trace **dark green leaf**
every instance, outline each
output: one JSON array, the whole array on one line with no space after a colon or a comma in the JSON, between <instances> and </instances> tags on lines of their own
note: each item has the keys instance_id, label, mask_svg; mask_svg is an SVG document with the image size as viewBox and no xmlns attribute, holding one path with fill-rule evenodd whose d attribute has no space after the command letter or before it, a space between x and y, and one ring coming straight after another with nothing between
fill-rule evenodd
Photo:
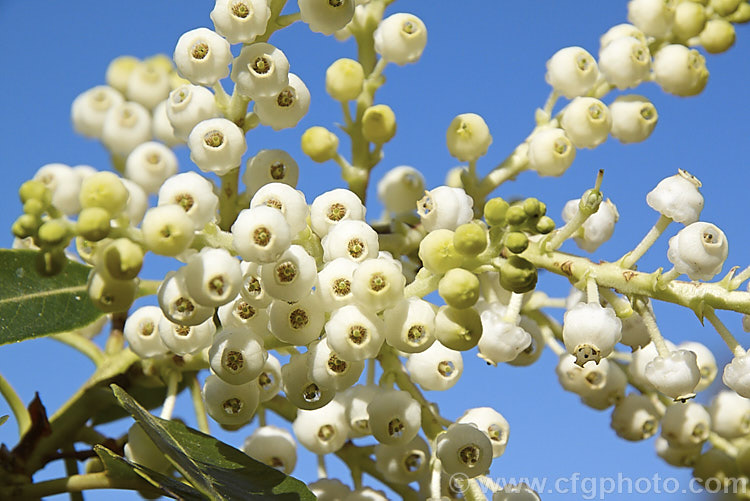
<instances>
[{"instance_id":1,"label":"dark green leaf","mask_svg":"<svg viewBox=\"0 0 750 501\"><path fill-rule=\"evenodd\" d=\"M205 497L191 487L173 478L168 477L143 466L129 462L126 458L120 456L103 446L99 445L95 445L94 450L101 460L107 472L107 475L113 478L132 480L137 477L144 480L153 486L162 491L163 495L176 499L188 501L206 501Z\"/></svg>"},{"instance_id":2,"label":"dark green leaf","mask_svg":"<svg viewBox=\"0 0 750 501\"><path fill-rule=\"evenodd\" d=\"M0 339L0 344L20 341L31 338L67 331L86 326L103 314L100 310L96 309L87 294L86 285L90 267L70 261L59 275L48 277L38 274L35 266L37 251L0 249Z\"/></svg>"},{"instance_id":3,"label":"dark green leaf","mask_svg":"<svg viewBox=\"0 0 750 501\"><path fill-rule=\"evenodd\" d=\"M0 416L0 425L4 424L9 418L9 415L2 415L4 416Z\"/></svg>"},{"instance_id":4,"label":"dark green leaf","mask_svg":"<svg viewBox=\"0 0 750 501\"><path fill-rule=\"evenodd\" d=\"M157 446L194 487L213 500L254 500L311 501L317 499L303 483L251 458L242 452L212 437L174 421L162 420L151 415L134 400L120 387L112 385L113 392L123 406L140 424Z\"/></svg>"}]
</instances>

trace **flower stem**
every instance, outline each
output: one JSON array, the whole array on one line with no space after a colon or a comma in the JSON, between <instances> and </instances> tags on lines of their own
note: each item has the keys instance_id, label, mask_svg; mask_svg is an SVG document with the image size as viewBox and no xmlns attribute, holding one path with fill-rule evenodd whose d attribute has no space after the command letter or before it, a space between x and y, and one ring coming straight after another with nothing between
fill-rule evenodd
<instances>
[{"instance_id":1,"label":"flower stem","mask_svg":"<svg viewBox=\"0 0 750 501\"><path fill-rule=\"evenodd\" d=\"M220 177L221 181L221 186L219 200L219 212L220 216L219 223L220 228L225 231L229 231L237 216L237 201L239 185L239 167L237 167Z\"/></svg>"},{"instance_id":2,"label":"flower stem","mask_svg":"<svg viewBox=\"0 0 750 501\"><path fill-rule=\"evenodd\" d=\"M635 263L640 259L662 234L672 221L672 219L664 215L660 215L659 219L633 250L623 256L619 261L623 268L632 268Z\"/></svg>"},{"instance_id":3,"label":"flower stem","mask_svg":"<svg viewBox=\"0 0 750 501\"><path fill-rule=\"evenodd\" d=\"M19 437L23 436L30 427L31 423L30 415L25 405L9 382L0 373L0 393L6 401L16 419L18 428Z\"/></svg>"},{"instance_id":4,"label":"flower stem","mask_svg":"<svg viewBox=\"0 0 750 501\"><path fill-rule=\"evenodd\" d=\"M202 397L200 384L196 373L189 378L189 388L199 430L206 434L210 434L210 429L205 407Z\"/></svg>"},{"instance_id":5,"label":"flower stem","mask_svg":"<svg viewBox=\"0 0 750 501\"><path fill-rule=\"evenodd\" d=\"M82 475L73 475L68 477L28 484L0 487L0 498L9 500L16 499L20 500L37 499L67 492L80 492L85 490L102 489L119 489L143 491L158 495L163 493L138 476L124 478L112 477L106 472L99 472Z\"/></svg>"},{"instance_id":6,"label":"flower stem","mask_svg":"<svg viewBox=\"0 0 750 501\"><path fill-rule=\"evenodd\" d=\"M737 340L719 318L715 313L714 309L710 307L706 307L704 310L704 315L709 321L735 356L741 356L745 354L745 351Z\"/></svg>"},{"instance_id":7,"label":"flower stem","mask_svg":"<svg viewBox=\"0 0 750 501\"><path fill-rule=\"evenodd\" d=\"M599 291L598 285L594 276L589 275L586 280L586 286L587 300L588 304L600 304Z\"/></svg>"},{"instance_id":8,"label":"flower stem","mask_svg":"<svg viewBox=\"0 0 750 501\"><path fill-rule=\"evenodd\" d=\"M655 316L647 305L637 301L635 309L641 316L651 338L657 350L658 355L665 358L669 356L670 351L656 323Z\"/></svg>"},{"instance_id":9,"label":"flower stem","mask_svg":"<svg viewBox=\"0 0 750 501\"><path fill-rule=\"evenodd\" d=\"M520 319L519 316L523 302L524 295L512 292L509 302L507 306L505 314L503 317L503 321L512 324L517 325Z\"/></svg>"},{"instance_id":10,"label":"flower stem","mask_svg":"<svg viewBox=\"0 0 750 501\"><path fill-rule=\"evenodd\" d=\"M441 276L442 275L435 275L423 268L417 273L415 280L406 286L404 292L404 297L422 297L437 289Z\"/></svg>"},{"instance_id":11,"label":"flower stem","mask_svg":"<svg viewBox=\"0 0 750 501\"><path fill-rule=\"evenodd\" d=\"M170 371L167 380L167 392L160 415L160 419L171 420L174 411L178 389L178 384L182 376L180 372L176 371Z\"/></svg>"}]
</instances>

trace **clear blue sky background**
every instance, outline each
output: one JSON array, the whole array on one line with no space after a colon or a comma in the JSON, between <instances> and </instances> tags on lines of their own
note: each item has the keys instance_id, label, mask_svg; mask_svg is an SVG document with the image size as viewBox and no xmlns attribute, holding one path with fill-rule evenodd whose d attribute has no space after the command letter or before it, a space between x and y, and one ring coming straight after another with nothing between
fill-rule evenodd
<instances>
[{"instance_id":1,"label":"clear blue sky background","mask_svg":"<svg viewBox=\"0 0 750 501\"><path fill-rule=\"evenodd\" d=\"M484 116L495 138L488 154L478 165L482 173L503 159L532 130L534 110L544 103L549 89L544 81L545 61L560 47L579 44L596 55L599 35L627 18L625 0L428 1L399 0L388 11L408 11L423 18L430 36L423 58L415 65L386 68L387 84L377 95L377 102L389 104L397 113L398 135L385 149L385 159L375 172L376 178L395 165L408 164L423 170L431 187L441 184L446 171L455 165L445 146L445 128L457 113L476 112ZM0 89L2 95L0 225L6 232L0 244L10 246L10 225L21 211L15 189L45 163L87 164L107 170L109 156L100 144L75 135L69 121L70 104L77 94L104 81L104 72L111 58L124 54L146 57L159 52L171 53L181 32L200 26L213 27L208 15L214 2L189 0L132 0L128 2L0 0L0 45L3 49ZM596 259L615 259L634 245L658 217L645 205L645 195L658 181L684 167L703 181L706 204L702 219L716 223L726 232L731 247L726 267L748 264L748 127L750 60L750 30L739 26L737 44L728 53L707 58L711 76L705 93L685 100L665 94L654 84L643 85L636 91L651 97L660 115L659 124L648 142L625 146L611 139L594 151L580 151L575 163L563 179L542 179L528 173L499 189L500 196L537 196L548 204L549 214L559 222L561 207L593 183L597 169L605 169L604 194L616 203L621 216L613 239L598 250ZM448 393L427 395L438 401L445 417L457 418L466 408L491 404L511 422L511 441L504 456L494 461L491 476L591 476L628 477L676 476L685 486L690 472L666 466L654 453L652 440L636 444L620 441L609 427L609 413L583 408L576 396L561 391L554 372L556 358L547 352L532 368L488 367L467 352L464 379ZM343 186L335 164L313 164L299 152L299 137L306 127L341 122L340 109L324 92L324 69L337 58L357 54L352 41L344 43L313 33L300 23L271 38L288 55L292 70L306 82L313 96L310 111L298 128L276 133L262 126L248 135L249 155L263 148L286 148L301 164L300 184L309 201L326 189ZM51 414L93 370L89 363L67 348L46 339L0 347L0 369L28 402L37 390ZM655 308L663 333L673 341L698 340L713 348L722 364L730 354L709 326L703 328L691 312L660 304ZM641 262L641 270L667 266L665 236ZM309 482L315 478L314 458L302 452L295 475ZM552 295L566 295L569 286L560 277L542 277L541 286ZM721 315L746 347L750 344L740 330L739 314ZM0 427L0 443L16 444L15 422ZM134 499L129 493L88 493L87 499ZM248 432L220 433L222 439L238 447ZM181 170L193 170L184 148L180 149ZM178 414L193 424L192 411L182 405ZM580 499L580 494L542 496L549 499ZM165 270L155 265L145 271L153 279ZM371 189L370 216L380 215ZM54 478L60 469L42 472L38 478ZM606 499L632 499L624 493ZM6 413L4 402L0 402L0 414Z\"/></svg>"}]
</instances>

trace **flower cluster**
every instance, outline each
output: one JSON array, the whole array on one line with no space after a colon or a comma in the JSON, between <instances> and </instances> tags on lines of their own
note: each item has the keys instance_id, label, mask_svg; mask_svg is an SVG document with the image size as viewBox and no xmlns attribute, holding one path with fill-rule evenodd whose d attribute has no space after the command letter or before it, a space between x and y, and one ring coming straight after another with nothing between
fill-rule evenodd
<instances>
[{"instance_id":1,"label":"flower cluster","mask_svg":"<svg viewBox=\"0 0 750 501\"><path fill-rule=\"evenodd\" d=\"M448 124L445 139L449 154L462 163L442 186L428 187L422 174L410 165L390 169L376 184L384 214L368 223L365 197L371 173L397 130L394 110L373 100L387 66L418 62L427 44L427 27L409 12L384 16L386 0L298 0L298 13L281 15L278 2L268 0L216 0L210 15L214 27L189 30L177 40L172 59L119 57L107 68L106 83L78 95L70 109L74 130L100 141L112 155L115 173L83 165L44 164L19 191L24 212L12 226L18 245L39 250L39 269L48 276L60 272L70 256L91 266L87 293L99 310L125 320L121 331L145 376L159 376L168 390L162 417L170 419L182 371L208 370L196 401L215 422L232 431L260 421L242 446L246 454L289 475L295 470L298 443L317 456L339 453L354 473L365 471L394 491L434 499L457 499L461 487L474 496L494 460L506 452L510 424L492 407L470 408L457 420L447 420L421 392L449 390L460 380L468 353L489 364L531 365L547 347L559 357L556 372L561 386L593 409L611 409L611 427L625 441L643 440L659 433L656 453L671 465L696 467L696 478L729 478L727 462L747 476L745 436L750 432L750 356L714 313L715 308L749 312L750 296L735 291L750 275L748 269L712 284L728 256L727 236L716 225L700 220L704 203L699 181L683 169L662 181L644 197L659 218L639 244L615 262L598 262L557 251L568 240L591 253L611 238L620 215L614 203L603 196L601 172L594 187L564 205L559 227L539 198L507 199L491 195L500 184L529 169L542 176L561 176L572 166L578 149L594 149L611 136L626 144L648 140L659 119L654 103L639 94L624 93L606 104L603 98L614 89L627 92L650 80L677 97L699 95L708 81L705 59L693 45L712 53L726 51L734 41L733 22L750 21L750 4L741 1L681 2L630 0L627 23L612 27L601 37L598 58L577 45L554 52L545 66L551 97L537 112L535 128L504 162L482 177L476 171L494 141L488 125L478 113L461 113ZM278 130L296 127L309 109L311 94L281 49L267 42L274 32L299 19L319 34L354 37L369 57L336 60L325 70L325 91L343 106L343 126L352 148L349 160L340 151L340 136L318 125L300 133L301 149L312 162L336 162L348 187L333 189L312 198L295 187L306 166L281 149L262 149L247 158L247 134L260 124ZM711 322L735 356L723 369L724 390L705 406L691 400L714 381L720 369L710 349L697 341L675 345L661 335L654 312L654 299L679 303ZM129 460L168 475L171 467L139 424L130 428L124 452ZM356 482L354 490L320 470L322 478L309 487L321 499L387 499L386 494ZM635 265L673 221L681 228L668 242L669 271L640 272ZM568 298L551 298L536 289L541 269L566 276L575 287ZM153 283L139 278L147 253L174 258L178 266ZM496 491L493 499L539 499L536 493L524 486ZM172 148L185 144L197 169L181 169ZM265 423L267 409L290 421L292 431ZM143 294L156 296L152 304L127 311ZM468 482L463 486L445 484L456 473ZM563 308L562 324L544 309ZM569 100L556 115L553 111L560 98ZM424 299L435 290L440 301Z\"/></svg>"}]
</instances>

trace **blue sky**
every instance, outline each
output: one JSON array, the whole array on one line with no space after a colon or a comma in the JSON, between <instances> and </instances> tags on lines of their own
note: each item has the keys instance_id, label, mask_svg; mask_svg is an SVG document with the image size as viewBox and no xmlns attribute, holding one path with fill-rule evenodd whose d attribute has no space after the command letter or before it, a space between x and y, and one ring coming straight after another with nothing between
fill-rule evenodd
<instances>
[{"instance_id":1,"label":"blue sky","mask_svg":"<svg viewBox=\"0 0 750 501\"><path fill-rule=\"evenodd\" d=\"M385 158L373 174L376 179L394 165L412 165L423 171L431 188L442 183L446 171L457 164L445 147L445 129L456 113L473 112L483 115L495 139L486 156L478 162L481 173L500 162L532 129L535 108L542 106L550 89L544 80L545 62L559 48L577 44L596 54L600 34L626 19L626 1L587 0L510 2L398 0L387 12L410 12L422 17L429 31L427 49L417 65L386 67L387 81L375 100L392 106L398 119L398 135L385 147ZM21 211L15 189L41 166L52 161L108 169L108 155L102 145L74 134L69 119L70 104L77 94L104 81L104 72L111 58L124 54L146 57L161 51L170 55L181 32L210 24L211 2L190 0L132 0L126 3L0 0L0 44L4 53L0 93L4 98L1 125L0 172L4 173L0 199L0 227L8 229L0 244L10 246L10 225ZM623 145L611 138L598 149L580 151L572 168L562 179L541 179L529 172L497 191L504 197L535 196L547 203L549 214L559 222L562 205L592 185L597 169L605 169L603 191L617 206L621 216L612 240L597 250L594 259L615 259L634 246L658 217L645 203L645 194L663 178L683 167L702 180L706 205L701 219L717 224L726 234L731 246L725 270L734 265L747 266L750 237L747 232L748 197L747 112L750 108L747 80L750 75L750 32L743 25L737 29L737 44L728 53L708 57L709 83L703 94L687 99L666 95L655 84L644 84L635 91L651 98L661 118L651 138L642 144ZM609 427L609 413L587 409L559 387L554 371L555 358L548 352L532 367L488 367L468 352L464 379L449 392L429 394L447 418L458 418L466 408L490 404L511 422L511 441L504 456L493 462L492 477L566 477L578 471L582 477L630 477L674 476L686 485L690 473L667 466L654 455L653 440L636 444L620 441ZM342 121L339 108L324 92L324 69L338 57L355 57L355 45L311 32L300 22L271 39L288 55L292 71L304 80L313 95L310 110L298 128L277 133L262 126L248 135L248 156L263 148L286 148L301 164L300 184L309 201L327 189L344 186L334 163L314 164L299 152L299 137L311 125L333 126ZM93 368L67 348L46 339L0 347L0 370L27 401L38 390L49 412L58 407ZM671 340L698 340L713 348L721 364L731 355L710 326L703 327L691 312L666 305L655 306L662 332ZM662 237L639 265L645 271L670 266L666 259L667 237ZM566 295L569 285L558 277L542 276L540 286L552 296ZM302 453L295 475L304 480L314 480L314 458ZM747 348L738 314L720 315ZM13 423L0 427L0 442L14 444L17 438ZM87 494L87 499L134 499L129 493L98 493ZM221 433L222 439L239 447L247 432ZM160 260L145 270L149 279L165 271ZM371 188L368 207L372 218L381 213ZM182 170L193 170L184 147L179 150ZM555 495L553 499L579 499L581 494ZM180 407L180 415L193 422L191 410ZM60 474L59 470L42 473L49 479ZM606 499L633 498L624 493Z\"/></svg>"}]
</instances>

